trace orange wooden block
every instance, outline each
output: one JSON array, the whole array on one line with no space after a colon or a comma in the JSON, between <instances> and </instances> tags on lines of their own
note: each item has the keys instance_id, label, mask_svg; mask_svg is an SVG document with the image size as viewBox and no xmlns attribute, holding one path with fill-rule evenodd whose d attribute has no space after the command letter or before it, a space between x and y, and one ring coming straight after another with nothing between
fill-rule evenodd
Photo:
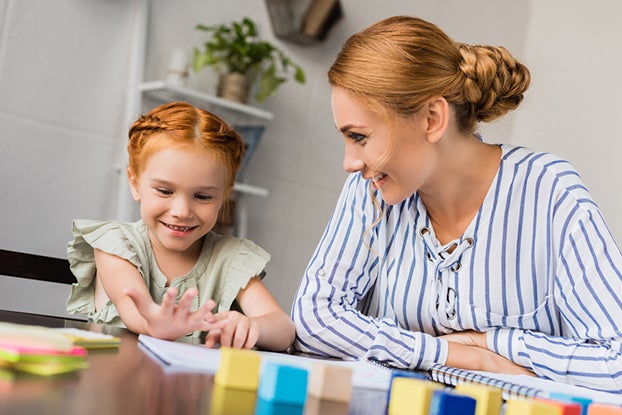
<instances>
[{"instance_id":1,"label":"orange wooden block","mask_svg":"<svg viewBox=\"0 0 622 415\"><path fill-rule=\"evenodd\" d=\"M578 403L572 402L559 401L550 399L537 399L551 404L559 408L558 415L581 415L583 410L582 405Z\"/></svg>"},{"instance_id":2,"label":"orange wooden block","mask_svg":"<svg viewBox=\"0 0 622 415\"><path fill-rule=\"evenodd\" d=\"M604 404L591 403L588 407L587 415L622 415L622 407Z\"/></svg>"}]
</instances>

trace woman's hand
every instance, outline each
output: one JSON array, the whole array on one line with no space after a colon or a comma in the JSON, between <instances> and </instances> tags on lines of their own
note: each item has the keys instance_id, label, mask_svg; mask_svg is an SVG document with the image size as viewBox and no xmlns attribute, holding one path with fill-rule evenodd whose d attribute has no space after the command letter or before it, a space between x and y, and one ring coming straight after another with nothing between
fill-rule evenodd
<instances>
[{"instance_id":1,"label":"woman's hand","mask_svg":"<svg viewBox=\"0 0 622 415\"><path fill-rule=\"evenodd\" d=\"M198 294L197 289L190 289L185 292L177 304L174 303L178 292L176 288L172 287L165 292L161 305L156 304L151 297L147 298L135 289L128 289L123 292L129 297L144 320L146 325L145 330L146 334L161 339L173 340L195 331L207 331L216 330L227 324L226 318L217 320L211 311L216 305L214 301L209 300L195 312L190 311L193 300Z\"/></svg>"},{"instance_id":2,"label":"woman's hand","mask_svg":"<svg viewBox=\"0 0 622 415\"><path fill-rule=\"evenodd\" d=\"M474 370L516 375L521 375L536 376L533 372L524 367L519 365L500 355L487 349L486 333L482 332L468 331L464 331L438 336L448 341L449 349L446 365L469 370Z\"/></svg>"},{"instance_id":3,"label":"woman's hand","mask_svg":"<svg viewBox=\"0 0 622 415\"><path fill-rule=\"evenodd\" d=\"M258 323L243 314L236 311L224 311L213 315L218 322L227 322L218 329L214 329L210 330L206 337L205 345L210 348L215 346L218 342L222 346L244 349L249 349L255 346L259 337L259 330Z\"/></svg>"}]
</instances>

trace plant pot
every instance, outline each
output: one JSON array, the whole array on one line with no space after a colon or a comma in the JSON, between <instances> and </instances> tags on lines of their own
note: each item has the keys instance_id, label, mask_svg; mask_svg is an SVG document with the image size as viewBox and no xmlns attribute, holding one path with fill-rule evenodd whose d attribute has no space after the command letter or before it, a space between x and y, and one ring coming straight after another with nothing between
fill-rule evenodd
<instances>
[{"instance_id":1,"label":"plant pot","mask_svg":"<svg viewBox=\"0 0 622 415\"><path fill-rule=\"evenodd\" d=\"M227 74L220 74L217 93L220 97L231 100L236 102L245 103L247 102L248 98L250 83L247 76L237 73L231 73Z\"/></svg>"}]
</instances>

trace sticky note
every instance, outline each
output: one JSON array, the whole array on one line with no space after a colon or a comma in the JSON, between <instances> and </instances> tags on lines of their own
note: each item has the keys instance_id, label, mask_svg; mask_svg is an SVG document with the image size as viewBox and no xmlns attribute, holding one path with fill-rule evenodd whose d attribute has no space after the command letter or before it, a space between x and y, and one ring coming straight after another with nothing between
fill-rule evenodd
<instances>
[{"instance_id":1,"label":"sticky note","mask_svg":"<svg viewBox=\"0 0 622 415\"><path fill-rule=\"evenodd\" d=\"M229 388L249 390L257 391L259 381L260 359L260 353L254 350L236 349L226 347L220 347L220 359L219 366L214 379L215 384Z\"/></svg>"},{"instance_id":2,"label":"sticky note","mask_svg":"<svg viewBox=\"0 0 622 415\"><path fill-rule=\"evenodd\" d=\"M604 404L593 403L588 406L587 415L622 415L622 407Z\"/></svg>"},{"instance_id":3,"label":"sticky note","mask_svg":"<svg viewBox=\"0 0 622 415\"><path fill-rule=\"evenodd\" d=\"M502 390L499 388L495 388L487 385L483 385L472 383L460 383L455 388L456 392L473 397L476 401L476 406L475 415L499 415L501 412L501 408L503 403Z\"/></svg>"},{"instance_id":4,"label":"sticky note","mask_svg":"<svg viewBox=\"0 0 622 415\"><path fill-rule=\"evenodd\" d=\"M308 376L308 371L303 368L279 364L274 362L269 362L264 365L260 381L258 392L259 397L266 401L277 403L293 405L303 405L306 399L307 394Z\"/></svg>"},{"instance_id":5,"label":"sticky note","mask_svg":"<svg viewBox=\"0 0 622 415\"><path fill-rule=\"evenodd\" d=\"M395 377L392 382L389 400L388 415L428 415L433 391L443 388L440 383L413 378L401 377Z\"/></svg>"},{"instance_id":6,"label":"sticky note","mask_svg":"<svg viewBox=\"0 0 622 415\"><path fill-rule=\"evenodd\" d=\"M506 408L505 415L559 415L559 408L545 401L537 399L531 399L511 398L506 401Z\"/></svg>"},{"instance_id":7,"label":"sticky note","mask_svg":"<svg viewBox=\"0 0 622 415\"><path fill-rule=\"evenodd\" d=\"M464 415L475 415L476 400L469 396L445 390L436 390L433 391L430 404L429 415L453 415L457 414Z\"/></svg>"},{"instance_id":8,"label":"sticky note","mask_svg":"<svg viewBox=\"0 0 622 415\"><path fill-rule=\"evenodd\" d=\"M315 397L321 400L326 400L340 402L349 402L352 394L352 369L348 367L329 364L323 364L317 363L312 366L309 376L308 387L308 395Z\"/></svg>"}]
</instances>

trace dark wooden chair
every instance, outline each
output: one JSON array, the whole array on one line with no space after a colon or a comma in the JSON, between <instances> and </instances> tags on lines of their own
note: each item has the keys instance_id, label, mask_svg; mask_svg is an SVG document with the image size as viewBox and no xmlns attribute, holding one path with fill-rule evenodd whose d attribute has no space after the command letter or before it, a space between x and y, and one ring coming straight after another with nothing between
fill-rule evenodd
<instances>
[{"instance_id":1,"label":"dark wooden chair","mask_svg":"<svg viewBox=\"0 0 622 415\"><path fill-rule=\"evenodd\" d=\"M70 284L77 282L69 267L68 259L33 254L0 249L0 310L73 319L86 320L86 316L78 315L68 315L66 311L66 301L71 289Z\"/></svg>"},{"instance_id":2,"label":"dark wooden chair","mask_svg":"<svg viewBox=\"0 0 622 415\"><path fill-rule=\"evenodd\" d=\"M11 276L50 282L56 283L71 284L77 282L69 267L69 263L66 259L12 251L0 249L0 275Z\"/></svg>"}]
</instances>

